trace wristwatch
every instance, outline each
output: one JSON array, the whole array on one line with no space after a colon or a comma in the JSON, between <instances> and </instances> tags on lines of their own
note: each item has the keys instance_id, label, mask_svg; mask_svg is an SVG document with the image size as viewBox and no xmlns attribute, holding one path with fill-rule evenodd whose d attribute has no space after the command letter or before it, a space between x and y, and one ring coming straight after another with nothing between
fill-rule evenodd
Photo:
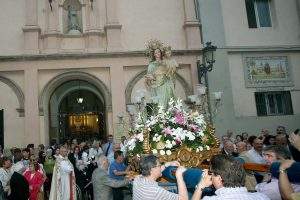
<instances>
[{"instance_id":1,"label":"wristwatch","mask_svg":"<svg viewBox=\"0 0 300 200\"><path fill-rule=\"evenodd\" d=\"M280 168L279 171L279 173L286 173L288 171L285 169Z\"/></svg>"},{"instance_id":2,"label":"wristwatch","mask_svg":"<svg viewBox=\"0 0 300 200\"><path fill-rule=\"evenodd\" d=\"M200 190L202 191L206 188L202 186L201 185L200 187L198 183L195 187L197 189L199 186L200 188Z\"/></svg>"}]
</instances>

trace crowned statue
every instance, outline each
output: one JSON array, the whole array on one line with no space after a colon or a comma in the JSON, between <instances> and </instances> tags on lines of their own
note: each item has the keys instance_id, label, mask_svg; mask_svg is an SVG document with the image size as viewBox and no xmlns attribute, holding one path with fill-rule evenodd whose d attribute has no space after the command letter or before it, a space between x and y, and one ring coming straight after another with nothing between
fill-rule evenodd
<instances>
[{"instance_id":1,"label":"crowned statue","mask_svg":"<svg viewBox=\"0 0 300 200\"><path fill-rule=\"evenodd\" d=\"M145 81L146 87L149 91L151 96L152 101L160 106L167 107L169 102L171 98L175 99L175 93L174 95L175 87L175 81L176 69L178 66L177 62L171 58L171 46L164 46L160 41L156 40L149 40L147 47L147 54L150 59L150 62L148 66L147 75L145 75Z\"/></svg>"}]
</instances>

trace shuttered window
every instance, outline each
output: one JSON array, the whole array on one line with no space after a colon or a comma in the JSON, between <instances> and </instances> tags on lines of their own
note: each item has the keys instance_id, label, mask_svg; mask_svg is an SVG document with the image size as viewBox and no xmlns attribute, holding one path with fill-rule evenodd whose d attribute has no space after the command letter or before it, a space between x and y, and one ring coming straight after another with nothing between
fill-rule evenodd
<instances>
[{"instance_id":1,"label":"shuttered window","mask_svg":"<svg viewBox=\"0 0 300 200\"><path fill-rule=\"evenodd\" d=\"M255 99L256 103L257 113L258 116L279 115L291 115L293 114L293 110L290 92L288 91L278 91L274 92L255 92Z\"/></svg>"},{"instance_id":2,"label":"shuttered window","mask_svg":"<svg viewBox=\"0 0 300 200\"><path fill-rule=\"evenodd\" d=\"M255 15L254 1L252 0L245 0L247 14L248 24L249 28L257 28L256 13Z\"/></svg>"},{"instance_id":3,"label":"shuttered window","mask_svg":"<svg viewBox=\"0 0 300 200\"><path fill-rule=\"evenodd\" d=\"M270 8L270 0L245 0L246 11L247 15L249 29L250 28L267 27L271 27L272 25L271 21Z\"/></svg>"}]
</instances>

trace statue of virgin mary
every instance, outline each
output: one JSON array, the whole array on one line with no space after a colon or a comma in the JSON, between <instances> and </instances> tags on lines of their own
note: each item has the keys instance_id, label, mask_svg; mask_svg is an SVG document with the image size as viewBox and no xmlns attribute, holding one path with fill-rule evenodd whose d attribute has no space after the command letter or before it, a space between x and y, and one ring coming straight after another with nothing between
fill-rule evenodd
<instances>
[{"instance_id":1,"label":"statue of virgin mary","mask_svg":"<svg viewBox=\"0 0 300 200\"><path fill-rule=\"evenodd\" d=\"M178 65L174 59L171 59L171 47L164 47L160 41L155 40L151 40L148 44L147 51L148 49L148 54L151 60L148 66L147 75L146 74L145 79L146 86L150 93L153 102L158 104L160 106L167 107L169 102L171 98L175 99L175 80L176 68Z\"/></svg>"}]
</instances>

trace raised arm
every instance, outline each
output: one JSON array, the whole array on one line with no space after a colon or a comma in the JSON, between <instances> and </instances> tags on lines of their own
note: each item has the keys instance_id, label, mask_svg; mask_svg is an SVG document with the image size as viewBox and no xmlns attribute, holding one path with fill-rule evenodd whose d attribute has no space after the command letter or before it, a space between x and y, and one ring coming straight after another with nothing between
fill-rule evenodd
<instances>
[{"instance_id":1,"label":"raised arm","mask_svg":"<svg viewBox=\"0 0 300 200\"><path fill-rule=\"evenodd\" d=\"M294 163L294 160L284 160L281 164L279 170L279 187L280 193L283 199L285 199L290 200L291 198L292 193L294 193L294 191L292 187L290 182L289 181L286 170L288 168Z\"/></svg>"},{"instance_id":2,"label":"raised arm","mask_svg":"<svg viewBox=\"0 0 300 200\"><path fill-rule=\"evenodd\" d=\"M129 181L127 180L118 180L110 178L108 176L104 178L103 183L103 184L113 188L117 188L122 187L128 185Z\"/></svg>"},{"instance_id":3,"label":"raised arm","mask_svg":"<svg viewBox=\"0 0 300 200\"><path fill-rule=\"evenodd\" d=\"M182 200L188 200L188 194L187 190L186 185L183 178L183 174L186 170L187 169L181 166L177 168L176 172L176 176L178 189L179 199Z\"/></svg>"},{"instance_id":4,"label":"raised arm","mask_svg":"<svg viewBox=\"0 0 300 200\"><path fill-rule=\"evenodd\" d=\"M198 200L200 199L204 188L209 187L211 185L212 185L211 175L208 174L208 170L206 168L204 171L203 169L203 174L201 179L197 186L196 190L195 190L193 195L192 200Z\"/></svg>"}]
</instances>

